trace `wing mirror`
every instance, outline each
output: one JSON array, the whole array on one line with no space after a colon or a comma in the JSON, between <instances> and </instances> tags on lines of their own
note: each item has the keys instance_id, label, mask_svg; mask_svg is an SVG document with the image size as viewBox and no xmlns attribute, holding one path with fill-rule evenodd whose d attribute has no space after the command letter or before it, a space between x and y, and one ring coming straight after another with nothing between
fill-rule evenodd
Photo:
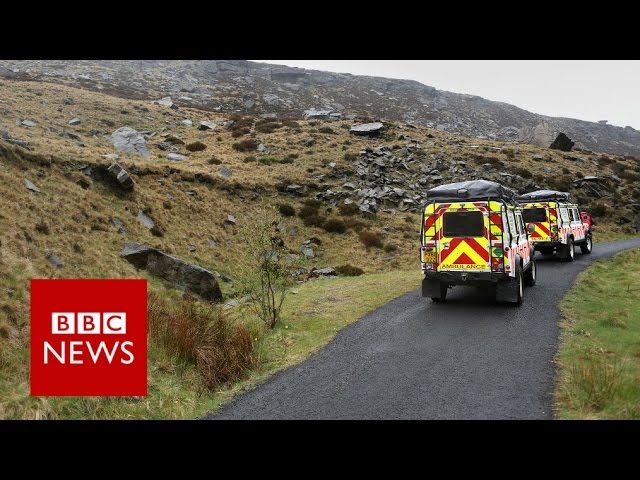
<instances>
[{"instance_id":1,"label":"wing mirror","mask_svg":"<svg viewBox=\"0 0 640 480\"><path fill-rule=\"evenodd\" d=\"M535 225L532 223L531 223L527 226L527 230L529 234L533 234L535 230Z\"/></svg>"}]
</instances>

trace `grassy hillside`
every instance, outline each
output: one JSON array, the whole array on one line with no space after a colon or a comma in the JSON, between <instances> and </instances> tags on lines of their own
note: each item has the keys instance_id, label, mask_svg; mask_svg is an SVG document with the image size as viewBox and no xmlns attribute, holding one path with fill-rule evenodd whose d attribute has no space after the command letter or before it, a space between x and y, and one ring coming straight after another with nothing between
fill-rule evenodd
<instances>
[{"instance_id":1,"label":"grassy hillside","mask_svg":"<svg viewBox=\"0 0 640 480\"><path fill-rule=\"evenodd\" d=\"M550 188L579 175L598 175L627 172L614 196L596 201L584 192L575 192L600 209L596 232L632 234L633 209L610 209L617 199L627 204L640 198L633 177L639 169L636 159L580 153L568 155L546 149L474 139L406 125L388 125L382 138L355 137L349 133L350 122L273 121L236 115L219 115L184 107L178 111L149 102L127 100L60 85L31 82L0 81L0 132L0 184L0 390L0 417L35 417L44 410L47 417L91 416L96 404L93 399L40 410L43 399L28 398L29 278L129 278L148 276L151 290L163 297L179 298L179 293L119 258L125 240L150 245L231 278L221 284L225 300L240 296L237 279L244 275L241 265L247 251L239 231L253 222L257 207L278 208L282 203L304 212L304 203L326 190L343 191L345 182L357 177L351 165L362 150L383 145L418 144L416 168L432 163L434 156L468 164L477 172L499 177L501 171L528 178ZM315 259L305 260L305 268L347 265L360 268L367 274L388 273L387 281L398 282L392 271L419 271L418 252L419 213L384 208L372 218L324 203L318 211L324 217L345 223L346 231L336 234L308 223L297 215L283 218L284 238L291 254L299 254L303 240L314 238ZM192 394L203 388L193 370L171 360L168 365L159 349L151 358L151 368L170 374L163 385L174 392L185 391L190 400L167 416L188 416L195 410ZM82 173L87 166L109 165L112 161L104 155L120 154L118 162L129 171L136 185L132 194L122 194ZM106 137L122 125L148 132L148 158L116 152ZM181 139L177 152L189 156L184 162L170 161L156 145L166 140L165 133ZM154 219L160 229L155 235L135 219L140 210ZM160 389L155 407L141 408L133 416L158 415L165 390ZM380 238L380 247L366 248L359 238L364 231ZM301 195L283 192L283 186L293 183L307 186L308 193ZM264 144L270 152L242 151L242 144L253 141ZM444 171L445 181L463 180L468 170ZM413 287L402 282L390 284L389 291L398 294ZM214 130L199 131L196 126L204 119L218 124ZM29 149L3 141L2 137L28 141ZM56 269L46 256L53 252L65 265ZM25 178L40 188L39 194L25 188ZM118 218L126 227L126 234L120 233L112 221ZM230 214L237 218L236 226L224 222ZM327 298L316 303L319 309L332 302ZM17 124L25 119L36 123L30 127ZM67 124L75 116L81 120L77 126ZM78 136L77 140L63 135L66 131ZM330 338L323 334L317 341L321 343ZM620 226L621 216L630 217ZM182 122L191 119L192 127Z\"/></svg>"}]
</instances>

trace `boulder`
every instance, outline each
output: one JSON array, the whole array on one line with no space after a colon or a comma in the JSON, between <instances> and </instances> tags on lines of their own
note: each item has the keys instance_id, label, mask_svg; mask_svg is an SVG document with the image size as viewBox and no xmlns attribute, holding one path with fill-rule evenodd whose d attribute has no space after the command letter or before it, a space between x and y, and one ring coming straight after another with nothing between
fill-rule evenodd
<instances>
[{"instance_id":1,"label":"boulder","mask_svg":"<svg viewBox=\"0 0 640 480\"><path fill-rule=\"evenodd\" d=\"M168 134L163 135L164 139L164 141L173 144L180 145L184 145L185 143L181 138L173 134L170 133Z\"/></svg>"},{"instance_id":2,"label":"boulder","mask_svg":"<svg viewBox=\"0 0 640 480\"><path fill-rule=\"evenodd\" d=\"M134 186L134 183L130 176L128 172L117 163L113 163L113 164L109 166L107 170L109 174L114 181L122 190L129 191L133 190Z\"/></svg>"},{"instance_id":3,"label":"boulder","mask_svg":"<svg viewBox=\"0 0 640 480\"><path fill-rule=\"evenodd\" d=\"M71 105L75 104L73 98L65 98L63 101L63 105Z\"/></svg>"},{"instance_id":4,"label":"boulder","mask_svg":"<svg viewBox=\"0 0 640 480\"><path fill-rule=\"evenodd\" d=\"M218 173L222 176L226 178L231 177L233 174L232 170L226 167L223 166L218 169Z\"/></svg>"},{"instance_id":5,"label":"boulder","mask_svg":"<svg viewBox=\"0 0 640 480\"><path fill-rule=\"evenodd\" d=\"M51 250L47 251L45 255L47 259L51 264L54 268L60 268L64 266L64 265L61 259L51 251L49 251Z\"/></svg>"},{"instance_id":6,"label":"boulder","mask_svg":"<svg viewBox=\"0 0 640 480\"><path fill-rule=\"evenodd\" d=\"M111 218L111 223L115 226L119 234L126 235L127 231L126 227L123 222L119 219L115 217Z\"/></svg>"},{"instance_id":7,"label":"boulder","mask_svg":"<svg viewBox=\"0 0 640 480\"><path fill-rule=\"evenodd\" d=\"M230 214L226 217L228 218L224 221L228 224L235 225L237 224L237 220L235 216Z\"/></svg>"},{"instance_id":8,"label":"boulder","mask_svg":"<svg viewBox=\"0 0 640 480\"><path fill-rule=\"evenodd\" d=\"M188 159L188 157L184 155L175 153L169 153L166 158L169 160L176 161L183 161Z\"/></svg>"},{"instance_id":9,"label":"boulder","mask_svg":"<svg viewBox=\"0 0 640 480\"><path fill-rule=\"evenodd\" d=\"M149 229L151 229L155 227L155 223L152 218L145 214L143 211L139 210L138 215L137 213L136 220L139 222L144 226Z\"/></svg>"},{"instance_id":10,"label":"boulder","mask_svg":"<svg viewBox=\"0 0 640 480\"><path fill-rule=\"evenodd\" d=\"M332 111L330 110L320 110L310 109L304 111L304 118L307 119L329 119L331 115Z\"/></svg>"},{"instance_id":11,"label":"boulder","mask_svg":"<svg viewBox=\"0 0 640 480\"><path fill-rule=\"evenodd\" d=\"M310 245L303 245L301 249L301 253L308 259L312 259L315 258L315 253L312 246Z\"/></svg>"},{"instance_id":12,"label":"boulder","mask_svg":"<svg viewBox=\"0 0 640 480\"><path fill-rule=\"evenodd\" d=\"M68 131L64 131L62 136L65 138L70 139L76 141L80 141L81 139L81 137L75 133L73 132Z\"/></svg>"},{"instance_id":13,"label":"boulder","mask_svg":"<svg viewBox=\"0 0 640 480\"><path fill-rule=\"evenodd\" d=\"M170 96L168 96L154 102L155 103L162 106L169 107L173 107L174 104Z\"/></svg>"},{"instance_id":14,"label":"boulder","mask_svg":"<svg viewBox=\"0 0 640 480\"><path fill-rule=\"evenodd\" d=\"M185 119L181 122L185 125L191 127L193 124L193 122L189 119Z\"/></svg>"},{"instance_id":15,"label":"boulder","mask_svg":"<svg viewBox=\"0 0 640 480\"><path fill-rule=\"evenodd\" d=\"M201 121L198 127L198 130L204 131L208 130L213 129L216 127L216 124L212 122L208 121Z\"/></svg>"},{"instance_id":16,"label":"boulder","mask_svg":"<svg viewBox=\"0 0 640 480\"><path fill-rule=\"evenodd\" d=\"M125 243L121 256L138 269L146 270L151 274L161 278L175 287L196 295L205 301L222 302L223 296L217 281L213 273L197 265L187 263L160 250L140 244L132 243Z\"/></svg>"},{"instance_id":17,"label":"boulder","mask_svg":"<svg viewBox=\"0 0 640 480\"><path fill-rule=\"evenodd\" d=\"M335 269L331 267L321 268L323 269L318 269L314 267L309 273L309 277L314 278L316 278L322 276L337 276L337 273Z\"/></svg>"},{"instance_id":18,"label":"boulder","mask_svg":"<svg viewBox=\"0 0 640 480\"><path fill-rule=\"evenodd\" d=\"M144 136L134 129L130 127L121 127L112 133L112 134L109 138L110 141L117 150L136 155L149 156L149 151Z\"/></svg>"},{"instance_id":19,"label":"boulder","mask_svg":"<svg viewBox=\"0 0 640 480\"><path fill-rule=\"evenodd\" d=\"M556 138L551 144L548 148L563 151L571 151L575 143L564 133L560 132Z\"/></svg>"},{"instance_id":20,"label":"boulder","mask_svg":"<svg viewBox=\"0 0 640 480\"><path fill-rule=\"evenodd\" d=\"M24 184L27 189L34 192L39 193L42 191L34 184L29 180L25 178L24 180Z\"/></svg>"},{"instance_id":21,"label":"boulder","mask_svg":"<svg viewBox=\"0 0 640 480\"><path fill-rule=\"evenodd\" d=\"M27 127L32 127L36 126L36 123L30 120L26 119L25 119L20 122L20 125Z\"/></svg>"},{"instance_id":22,"label":"boulder","mask_svg":"<svg viewBox=\"0 0 640 480\"><path fill-rule=\"evenodd\" d=\"M74 118L67 123L72 126L79 125L81 122L80 118L76 117Z\"/></svg>"},{"instance_id":23,"label":"boulder","mask_svg":"<svg viewBox=\"0 0 640 480\"><path fill-rule=\"evenodd\" d=\"M379 122L373 122L375 123L359 124L353 125L350 130L351 133L355 135L366 136L377 136L381 134L384 129L384 125Z\"/></svg>"}]
</instances>

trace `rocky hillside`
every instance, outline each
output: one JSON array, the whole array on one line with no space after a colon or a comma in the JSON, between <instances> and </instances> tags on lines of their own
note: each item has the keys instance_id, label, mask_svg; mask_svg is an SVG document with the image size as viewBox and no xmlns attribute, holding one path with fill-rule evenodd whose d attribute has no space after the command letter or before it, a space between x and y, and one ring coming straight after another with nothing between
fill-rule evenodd
<instances>
[{"instance_id":1,"label":"rocky hillside","mask_svg":"<svg viewBox=\"0 0 640 480\"><path fill-rule=\"evenodd\" d=\"M543 147L549 146L559 132L563 132L576 142L576 148L625 155L640 155L640 132L628 126L621 127L566 118L549 117L532 113L508 104L490 101L476 96L441 91L414 81L331 73L243 61L0 61L0 77L58 82L133 99L158 99L168 96L179 106L190 106L217 112L242 112L255 115L301 118L306 115L351 119L356 115L425 126L444 132L459 132L483 139L531 143Z\"/></svg>"}]
</instances>

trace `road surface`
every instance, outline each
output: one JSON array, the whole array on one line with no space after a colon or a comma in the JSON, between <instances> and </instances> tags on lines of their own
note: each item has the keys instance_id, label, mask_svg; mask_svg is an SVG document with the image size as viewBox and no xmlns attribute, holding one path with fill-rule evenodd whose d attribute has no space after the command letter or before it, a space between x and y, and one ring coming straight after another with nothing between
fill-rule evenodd
<instances>
[{"instance_id":1,"label":"road surface","mask_svg":"<svg viewBox=\"0 0 640 480\"><path fill-rule=\"evenodd\" d=\"M390 302L342 330L328 345L301 364L274 375L270 380L233 400L218 412L207 416L213 419L550 419L555 369L553 359L557 350L560 314L557 305L572 284L577 274L595 260L605 258L625 249L640 246L640 239L595 245L591 255L582 255L577 247L575 263L562 263L556 260L544 260L538 255L538 280L536 286L525 288L523 306L495 305L492 298L471 287L456 287L450 291L446 303L436 304L422 297L418 289Z\"/></svg>"}]
</instances>

